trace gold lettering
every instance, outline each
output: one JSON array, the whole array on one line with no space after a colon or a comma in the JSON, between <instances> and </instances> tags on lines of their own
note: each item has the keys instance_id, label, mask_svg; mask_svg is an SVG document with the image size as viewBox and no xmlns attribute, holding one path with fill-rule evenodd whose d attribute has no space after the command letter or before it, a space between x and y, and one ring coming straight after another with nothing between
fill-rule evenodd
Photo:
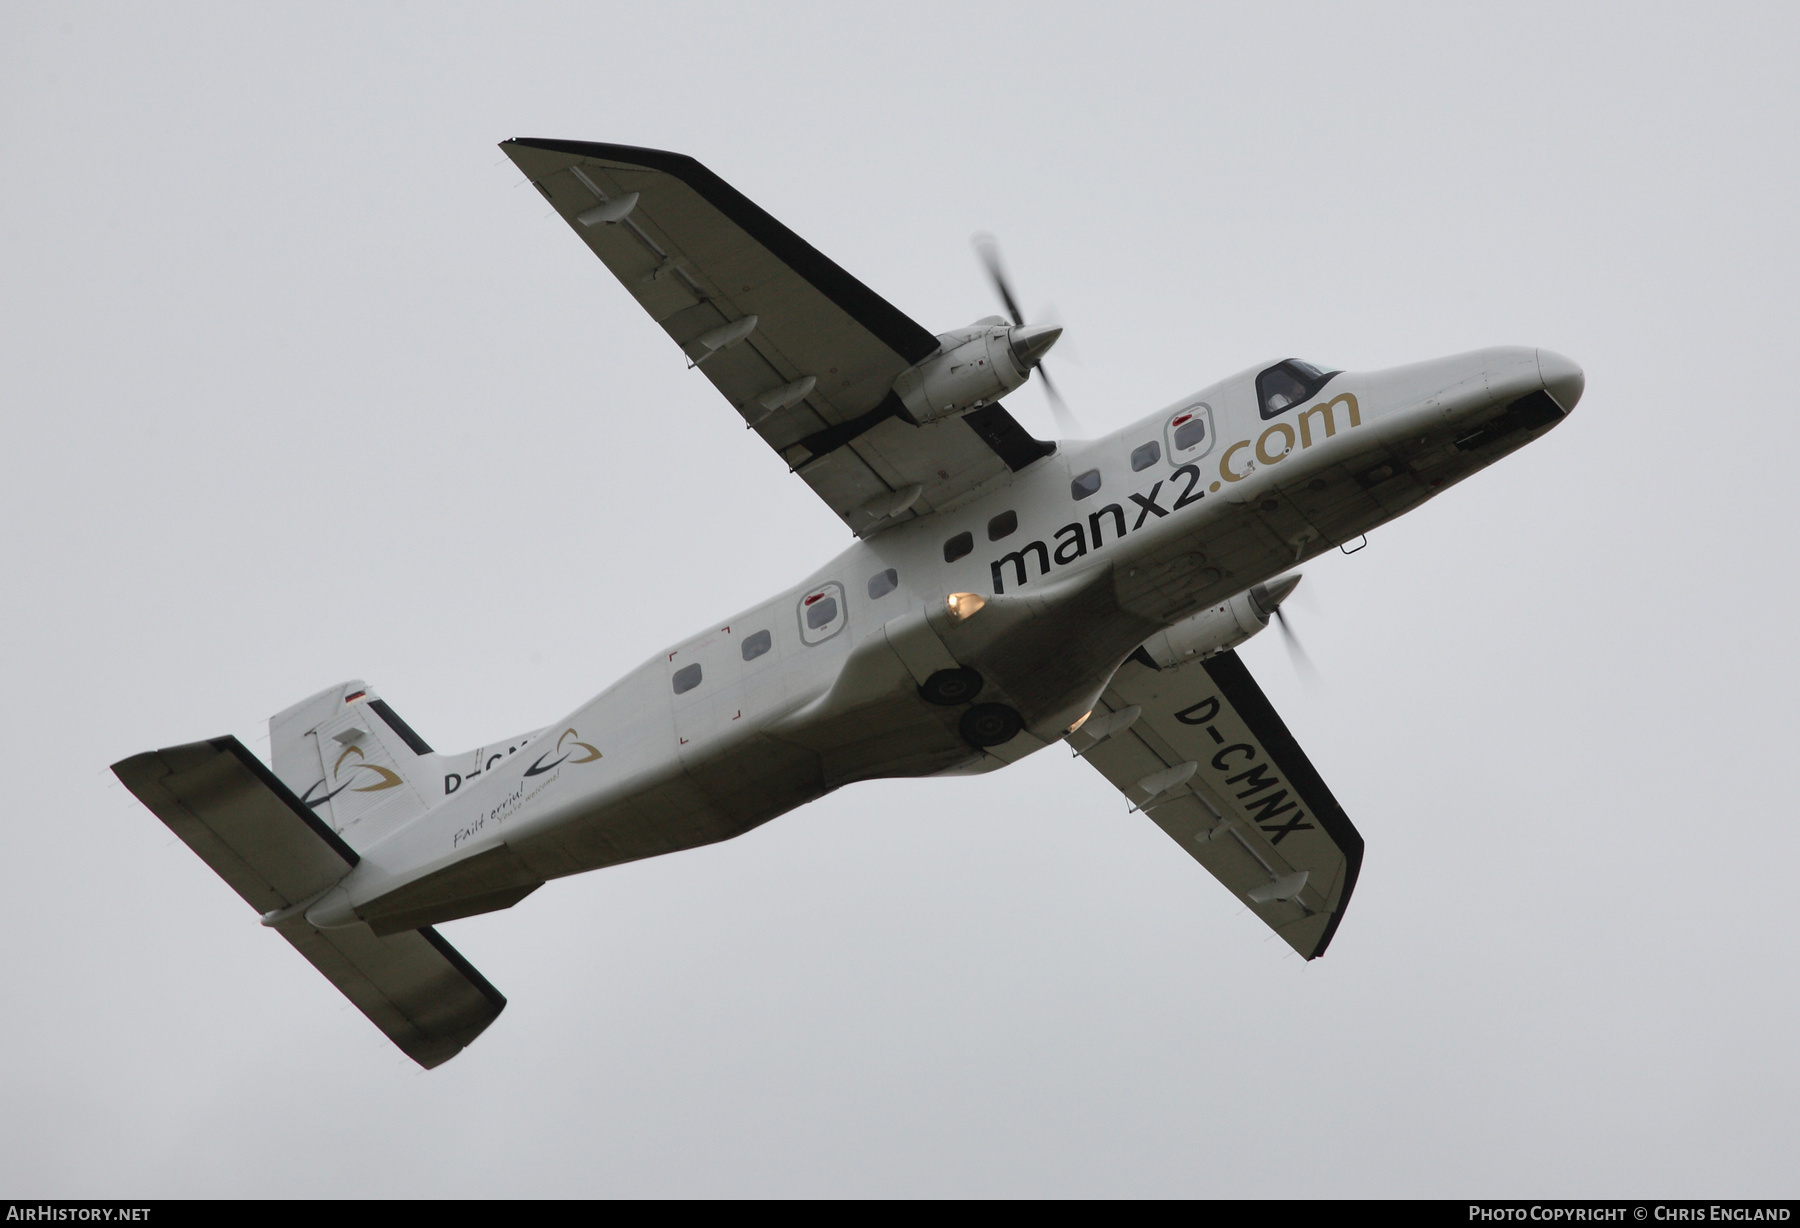
<instances>
[{"instance_id":1,"label":"gold lettering","mask_svg":"<svg viewBox=\"0 0 1800 1228\"><path fill-rule=\"evenodd\" d=\"M1334 436L1336 431L1334 414L1330 403L1314 406L1302 412L1298 420L1302 448L1310 447L1312 442L1310 424L1310 419L1314 414L1323 415L1324 433L1327 438Z\"/></svg>"},{"instance_id":2,"label":"gold lettering","mask_svg":"<svg viewBox=\"0 0 1800 1228\"><path fill-rule=\"evenodd\" d=\"M1233 444L1222 454L1219 467L1220 477L1227 482L1235 482L1249 476L1248 472L1240 474L1232 471L1230 464L1232 456L1241 449L1249 448L1252 444L1247 439Z\"/></svg>"},{"instance_id":3,"label":"gold lettering","mask_svg":"<svg viewBox=\"0 0 1800 1228\"><path fill-rule=\"evenodd\" d=\"M1311 417L1316 414L1323 416L1325 438L1333 437L1336 431L1333 407L1341 403L1347 406L1349 425L1353 427L1360 425L1359 405L1354 394L1343 393L1326 403L1314 406L1304 411L1299 417L1301 447L1311 447Z\"/></svg>"},{"instance_id":4,"label":"gold lettering","mask_svg":"<svg viewBox=\"0 0 1800 1228\"><path fill-rule=\"evenodd\" d=\"M1256 445L1256 458L1267 466L1281 461L1294 446L1295 438L1292 428L1286 423L1278 422L1266 430L1259 438ZM1285 440L1282 452L1271 455L1266 451L1266 444L1270 438L1278 432L1284 436Z\"/></svg>"}]
</instances>

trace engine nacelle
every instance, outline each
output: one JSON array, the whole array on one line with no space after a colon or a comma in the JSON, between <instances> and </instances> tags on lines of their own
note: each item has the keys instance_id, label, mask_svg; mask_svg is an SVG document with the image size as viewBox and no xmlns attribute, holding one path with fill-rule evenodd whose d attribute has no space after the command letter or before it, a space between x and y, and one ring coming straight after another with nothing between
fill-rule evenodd
<instances>
[{"instance_id":1,"label":"engine nacelle","mask_svg":"<svg viewBox=\"0 0 1800 1228\"><path fill-rule=\"evenodd\" d=\"M1277 608L1299 583L1300 575L1291 575L1261 584L1190 617L1145 641L1142 648L1160 667L1169 668L1232 648L1266 628Z\"/></svg>"},{"instance_id":2,"label":"engine nacelle","mask_svg":"<svg viewBox=\"0 0 1800 1228\"><path fill-rule=\"evenodd\" d=\"M900 374L893 387L910 416L920 425L993 402L1024 383L1036 362L1061 333L1060 328L1028 328L1012 326L999 317L989 317L970 327L939 336L940 351Z\"/></svg>"}]
</instances>

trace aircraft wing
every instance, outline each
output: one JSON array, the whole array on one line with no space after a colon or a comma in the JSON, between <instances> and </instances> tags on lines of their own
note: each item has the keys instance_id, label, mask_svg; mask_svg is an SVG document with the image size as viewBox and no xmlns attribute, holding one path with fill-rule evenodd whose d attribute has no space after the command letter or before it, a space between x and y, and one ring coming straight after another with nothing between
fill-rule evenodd
<instances>
[{"instance_id":1,"label":"aircraft wing","mask_svg":"<svg viewBox=\"0 0 1800 1228\"><path fill-rule=\"evenodd\" d=\"M860 535L976 497L1055 448L1030 436L999 403L922 426L911 425L891 387L897 375L938 349L937 339L691 157L645 148L558 140L517 139L500 146L548 201L751 427ZM884 519L889 508L910 501L908 510Z\"/></svg>"},{"instance_id":2,"label":"aircraft wing","mask_svg":"<svg viewBox=\"0 0 1800 1228\"><path fill-rule=\"evenodd\" d=\"M1325 953L1352 893L1362 860L1364 842L1236 654L1229 652L1162 671L1130 659L1117 673L1090 718L1070 739L1076 750L1302 956L1310 960ZM1095 743L1092 728L1104 735Z\"/></svg>"}]
</instances>

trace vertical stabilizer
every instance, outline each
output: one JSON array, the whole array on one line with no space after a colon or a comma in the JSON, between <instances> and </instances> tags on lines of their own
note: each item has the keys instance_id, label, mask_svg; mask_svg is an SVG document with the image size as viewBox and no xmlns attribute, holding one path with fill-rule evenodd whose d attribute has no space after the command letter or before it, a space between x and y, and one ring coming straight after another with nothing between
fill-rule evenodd
<instances>
[{"instance_id":1,"label":"vertical stabilizer","mask_svg":"<svg viewBox=\"0 0 1800 1228\"><path fill-rule=\"evenodd\" d=\"M364 848L426 811L435 795L430 788L436 776L436 754L363 680L352 680L319 693L277 714L269 720L273 771L306 806L353 847Z\"/></svg>"}]
</instances>

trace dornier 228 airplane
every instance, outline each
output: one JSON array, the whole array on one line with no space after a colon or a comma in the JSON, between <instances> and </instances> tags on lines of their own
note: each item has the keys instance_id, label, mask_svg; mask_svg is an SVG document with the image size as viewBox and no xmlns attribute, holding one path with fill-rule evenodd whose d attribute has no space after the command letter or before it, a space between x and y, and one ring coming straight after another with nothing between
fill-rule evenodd
<instances>
[{"instance_id":1,"label":"dornier 228 airplane","mask_svg":"<svg viewBox=\"0 0 1800 1228\"><path fill-rule=\"evenodd\" d=\"M1573 361L1544 349L1497 348L1373 372L1333 371L1290 358L1238 373L1096 441L1041 442L1016 423L1000 399L1027 381L1061 330L1027 326L998 278L1010 314L937 335L926 331L689 156L615 145L521 138L501 148L743 419L855 534L856 543L797 585L674 644L566 718L462 754L438 754L363 681L334 686L273 716L269 767L230 736L141 754L113 765L119 778L410 1057L429 1068L453 1057L496 1017L506 1002L431 926L513 905L550 879L728 839L852 781L987 772L1064 741L1304 958L1324 954L1353 895L1363 839L1232 649L1267 626L1307 558L1355 539L1553 428L1579 401L1585 378Z\"/></svg>"}]
</instances>

